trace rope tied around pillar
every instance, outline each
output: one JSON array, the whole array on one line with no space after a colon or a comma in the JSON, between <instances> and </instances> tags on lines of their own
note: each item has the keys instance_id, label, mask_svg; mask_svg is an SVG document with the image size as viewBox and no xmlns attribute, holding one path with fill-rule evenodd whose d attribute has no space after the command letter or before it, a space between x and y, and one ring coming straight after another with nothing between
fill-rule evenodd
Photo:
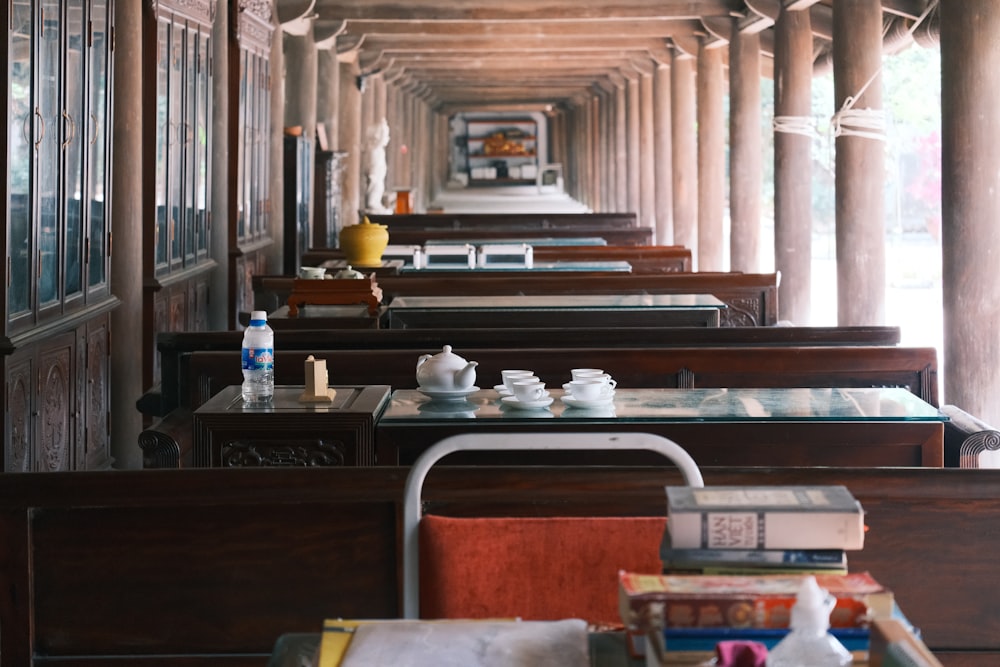
<instances>
[{"instance_id":1,"label":"rope tied around pillar","mask_svg":"<svg viewBox=\"0 0 1000 667\"><path fill-rule=\"evenodd\" d=\"M815 119L809 116L774 116L772 123L773 131L777 133L797 134L811 138L816 138L819 134L816 124Z\"/></svg>"},{"instance_id":2,"label":"rope tied around pillar","mask_svg":"<svg viewBox=\"0 0 1000 667\"><path fill-rule=\"evenodd\" d=\"M853 109L857 101L877 78L882 70L881 64L855 95L847 97L841 107L831 118L831 133L834 138L842 136L853 136L882 141L886 141L886 119L884 110L867 108L861 109ZM931 0L923 12L910 27L907 32L911 37L919 27L937 7L939 0Z\"/></svg>"}]
</instances>

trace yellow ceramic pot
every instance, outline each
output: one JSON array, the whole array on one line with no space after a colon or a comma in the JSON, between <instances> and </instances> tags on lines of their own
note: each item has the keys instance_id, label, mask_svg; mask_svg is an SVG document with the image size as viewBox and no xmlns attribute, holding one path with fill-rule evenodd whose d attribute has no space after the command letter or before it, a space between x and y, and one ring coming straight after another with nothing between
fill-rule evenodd
<instances>
[{"instance_id":1,"label":"yellow ceramic pot","mask_svg":"<svg viewBox=\"0 0 1000 667\"><path fill-rule=\"evenodd\" d=\"M360 224L344 226L340 231L339 238L340 248L345 252L347 263L357 266L380 266L383 253L388 244L389 235L387 225L372 223L366 215Z\"/></svg>"}]
</instances>

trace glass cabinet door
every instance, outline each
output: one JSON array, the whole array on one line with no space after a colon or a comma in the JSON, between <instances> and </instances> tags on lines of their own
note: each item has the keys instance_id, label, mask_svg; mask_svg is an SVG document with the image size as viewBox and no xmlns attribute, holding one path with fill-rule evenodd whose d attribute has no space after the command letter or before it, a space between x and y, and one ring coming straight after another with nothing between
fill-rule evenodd
<instances>
[{"instance_id":1,"label":"glass cabinet door","mask_svg":"<svg viewBox=\"0 0 1000 667\"><path fill-rule=\"evenodd\" d=\"M84 123L85 63L86 42L84 32L87 27L82 0L64 0L65 16L65 72L61 120L62 140L60 145L63 161L63 212L65 223L63 237L64 268L63 295L64 302L83 297L83 267L84 211L83 202L84 142L83 133L86 128Z\"/></svg>"},{"instance_id":2,"label":"glass cabinet door","mask_svg":"<svg viewBox=\"0 0 1000 667\"><path fill-rule=\"evenodd\" d=\"M168 235L170 226L169 221L168 183L170 113L170 98L168 94L170 77L170 44L169 40L170 22L162 19L157 21L156 109L155 164L155 270L158 275L167 268Z\"/></svg>"},{"instance_id":3,"label":"glass cabinet door","mask_svg":"<svg viewBox=\"0 0 1000 667\"><path fill-rule=\"evenodd\" d=\"M210 189L211 185L209 165L211 127L210 126L212 95L209 66L211 56L209 34L200 31L197 37L198 41L196 74L197 78L196 91L194 151L195 195L195 237L196 261L207 260L210 245L209 212Z\"/></svg>"},{"instance_id":4,"label":"glass cabinet door","mask_svg":"<svg viewBox=\"0 0 1000 667\"><path fill-rule=\"evenodd\" d=\"M109 293L107 243L109 218L108 214L110 197L109 149L110 144L107 139L111 116L110 91L108 84L109 51L108 32L110 18L108 0L92 0L90 18L91 31L89 55L88 82L89 111L87 115L88 124L85 138L89 152L88 159L86 195L83 199L89 219L89 229L87 243L87 285L92 292Z\"/></svg>"},{"instance_id":5,"label":"glass cabinet door","mask_svg":"<svg viewBox=\"0 0 1000 667\"><path fill-rule=\"evenodd\" d=\"M40 121L32 105L32 8L28 3L21 1L11 4L11 28L8 33L8 98L9 102L7 135L9 148L8 203L9 215L7 245L9 260L9 276L6 321L14 323L30 315L32 304L34 241L31 224L33 218L32 177L32 154L35 150L34 139L41 126Z\"/></svg>"},{"instance_id":6,"label":"glass cabinet door","mask_svg":"<svg viewBox=\"0 0 1000 667\"><path fill-rule=\"evenodd\" d=\"M40 8L40 24L37 61L36 98L37 123L35 137L35 159L37 166L38 235L37 278L37 305L39 312L59 306L60 240L62 228L60 182L60 160L62 108L60 102L60 83L63 79L61 49L63 35L60 14L61 0L42 0Z\"/></svg>"}]
</instances>

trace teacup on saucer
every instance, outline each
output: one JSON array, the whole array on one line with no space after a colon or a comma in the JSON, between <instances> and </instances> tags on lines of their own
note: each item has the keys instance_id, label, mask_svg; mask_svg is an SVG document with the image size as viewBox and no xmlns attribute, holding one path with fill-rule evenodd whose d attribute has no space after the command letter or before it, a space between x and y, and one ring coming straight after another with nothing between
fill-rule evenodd
<instances>
[{"instance_id":1,"label":"teacup on saucer","mask_svg":"<svg viewBox=\"0 0 1000 667\"><path fill-rule=\"evenodd\" d=\"M588 378L568 382L568 391L574 397L586 401L596 401L610 399L613 394L613 387L608 383L602 379L596 378Z\"/></svg>"},{"instance_id":2,"label":"teacup on saucer","mask_svg":"<svg viewBox=\"0 0 1000 667\"><path fill-rule=\"evenodd\" d=\"M541 400L549 396L549 392L545 389L545 383L536 378L532 379L518 379L513 382L511 386L514 398L523 403L530 403Z\"/></svg>"}]
</instances>

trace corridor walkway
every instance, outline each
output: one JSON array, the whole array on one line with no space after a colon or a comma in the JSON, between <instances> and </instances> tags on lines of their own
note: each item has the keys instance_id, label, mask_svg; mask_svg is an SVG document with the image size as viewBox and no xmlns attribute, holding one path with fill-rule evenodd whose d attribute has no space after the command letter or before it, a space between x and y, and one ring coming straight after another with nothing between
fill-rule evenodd
<instances>
[{"instance_id":1,"label":"corridor walkway","mask_svg":"<svg viewBox=\"0 0 1000 667\"><path fill-rule=\"evenodd\" d=\"M428 208L439 207L445 212L454 213L567 213L588 212L588 208L565 193L548 190L540 191L539 187L528 185L487 187L489 186L455 187L444 189Z\"/></svg>"}]
</instances>

